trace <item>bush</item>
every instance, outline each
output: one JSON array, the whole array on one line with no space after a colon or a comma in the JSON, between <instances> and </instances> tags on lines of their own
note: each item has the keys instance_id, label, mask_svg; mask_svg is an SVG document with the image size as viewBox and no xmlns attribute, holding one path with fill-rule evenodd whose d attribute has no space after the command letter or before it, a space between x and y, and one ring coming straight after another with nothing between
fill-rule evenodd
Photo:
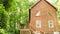
<instances>
[{"instance_id":1,"label":"bush","mask_svg":"<svg viewBox=\"0 0 60 34\"><path fill-rule=\"evenodd\" d=\"M6 34L5 30L4 29L0 29L0 34Z\"/></svg>"},{"instance_id":2,"label":"bush","mask_svg":"<svg viewBox=\"0 0 60 34\"><path fill-rule=\"evenodd\" d=\"M4 29L6 28L7 18L7 14L4 8L3 4L0 4L0 30L1 28Z\"/></svg>"},{"instance_id":3,"label":"bush","mask_svg":"<svg viewBox=\"0 0 60 34\"><path fill-rule=\"evenodd\" d=\"M15 34L20 34L20 30L15 30Z\"/></svg>"}]
</instances>

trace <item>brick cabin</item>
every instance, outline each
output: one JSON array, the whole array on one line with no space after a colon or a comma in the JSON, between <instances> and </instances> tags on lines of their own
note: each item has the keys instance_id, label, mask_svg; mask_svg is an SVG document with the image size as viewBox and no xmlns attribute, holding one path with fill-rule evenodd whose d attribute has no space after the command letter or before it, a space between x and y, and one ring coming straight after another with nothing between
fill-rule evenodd
<instances>
[{"instance_id":1,"label":"brick cabin","mask_svg":"<svg viewBox=\"0 0 60 34\"><path fill-rule=\"evenodd\" d=\"M32 6L29 10L29 19L30 17L29 22L29 29L31 30L32 34L55 34L59 32L57 32L58 30L58 25L57 14L56 13L57 9L47 1L45 0L39 0L37 3Z\"/></svg>"}]
</instances>

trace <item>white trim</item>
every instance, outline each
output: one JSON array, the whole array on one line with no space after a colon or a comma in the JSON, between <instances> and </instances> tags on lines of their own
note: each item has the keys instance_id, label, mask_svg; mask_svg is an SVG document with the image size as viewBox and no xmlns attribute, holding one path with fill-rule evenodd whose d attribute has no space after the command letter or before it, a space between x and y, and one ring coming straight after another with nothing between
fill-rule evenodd
<instances>
[{"instance_id":1,"label":"white trim","mask_svg":"<svg viewBox=\"0 0 60 34\"><path fill-rule=\"evenodd\" d=\"M39 10L36 14L36 16L40 16L40 12Z\"/></svg>"},{"instance_id":2,"label":"white trim","mask_svg":"<svg viewBox=\"0 0 60 34\"><path fill-rule=\"evenodd\" d=\"M54 24L53 20L49 20L48 22L49 28L54 28Z\"/></svg>"},{"instance_id":3,"label":"white trim","mask_svg":"<svg viewBox=\"0 0 60 34\"><path fill-rule=\"evenodd\" d=\"M41 20L36 20L36 28L41 28Z\"/></svg>"},{"instance_id":4,"label":"white trim","mask_svg":"<svg viewBox=\"0 0 60 34\"><path fill-rule=\"evenodd\" d=\"M54 34L59 34L59 32L54 32Z\"/></svg>"},{"instance_id":5,"label":"white trim","mask_svg":"<svg viewBox=\"0 0 60 34\"><path fill-rule=\"evenodd\" d=\"M40 32L35 31L34 34L40 34Z\"/></svg>"}]
</instances>

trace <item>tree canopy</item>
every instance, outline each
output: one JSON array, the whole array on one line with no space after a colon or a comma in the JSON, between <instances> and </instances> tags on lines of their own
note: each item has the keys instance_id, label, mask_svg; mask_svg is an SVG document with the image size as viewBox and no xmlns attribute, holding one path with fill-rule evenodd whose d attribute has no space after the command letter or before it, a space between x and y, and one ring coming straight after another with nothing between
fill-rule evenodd
<instances>
[{"instance_id":1,"label":"tree canopy","mask_svg":"<svg viewBox=\"0 0 60 34\"><path fill-rule=\"evenodd\" d=\"M18 30L19 30L18 24L25 24L26 26L27 27L29 19L29 9L33 4L37 2L37 0L0 0L0 29L3 29L1 30L0 31L4 31L0 33L5 34L10 34L8 33L12 34L16 34L18 33L14 33ZM60 24L60 0L46 0L48 1L57 8L58 11L56 12L57 14L59 26Z\"/></svg>"}]
</instances>

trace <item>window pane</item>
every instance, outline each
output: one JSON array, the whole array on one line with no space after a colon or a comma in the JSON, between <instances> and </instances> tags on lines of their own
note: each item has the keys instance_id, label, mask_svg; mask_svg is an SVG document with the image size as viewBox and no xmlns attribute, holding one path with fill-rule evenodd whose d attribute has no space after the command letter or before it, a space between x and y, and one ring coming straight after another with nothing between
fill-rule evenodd
<instances>
[{"instance_id":1,"label":"window pane","mask_svg":"<svg viewBox=\"0 0 60 34\"><path fill-rule=\"evenodd\" d=\"M39 10L36 14L36 16L40 16L40 12Z\"/></svg>"},{"instance_id":2,"label":"window pane","mask_svg":"<svg viewBox=\"0 0 60 34\"><path fill-rule=\"evenodd\" d=\"M36 20L36 27L39 28L41 27L41 21L40 20Z\"/></svg>"},{"instance_id":3,"label":"window pane","mask_svg":"<svg viewBox=\"0 0 60 34\"><path fill-rule=\"evenodd\" d=\"M34 32L34 34L40 34L40 32Z\"/></svg>"},{"instance_id":4,"label":"window pane","mask_svg":"<svg viewBox=\"0 0 60 34\"><path fill-rule=\"evenodd\" d=\"M53 20L49 20L48 22L49 24L49 28L53 28L54 27Z\"/></svg>"}]
</instances>

